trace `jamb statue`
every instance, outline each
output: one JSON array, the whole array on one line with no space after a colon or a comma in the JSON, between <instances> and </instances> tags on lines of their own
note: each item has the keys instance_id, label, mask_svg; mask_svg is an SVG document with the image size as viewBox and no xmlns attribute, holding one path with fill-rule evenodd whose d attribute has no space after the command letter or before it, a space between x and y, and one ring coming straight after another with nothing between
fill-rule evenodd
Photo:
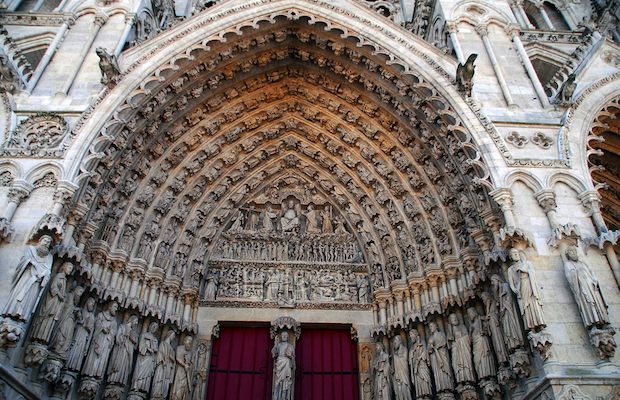
<instances>
[{"instance_id":1,"label":"jamb statue","mask_svg":"<svg viewBox=\"0 0 620 400\"><path fill-rule=\"evenodd\" d=\"M509 283L512 290L517 296L523 319L527 329L537 331L546 326L539 292L534 277L534 269L531 263L516 249L512 248L509 253L510 258L513 262L508 270Z\"/></svg>"},{"instance_id":2,"label":"jamb statue","mask_svg":"<svg viewBox=\"0 0 620 400\"><path fill-rule=\"evenodd\" d=\"M393 348L392 365L393 387L396 400L411 400L411 391L409 379L409 375L408 356L406 347L403 346L401 337L397 335L393 339Z\"/></svg>"}]
</instances>

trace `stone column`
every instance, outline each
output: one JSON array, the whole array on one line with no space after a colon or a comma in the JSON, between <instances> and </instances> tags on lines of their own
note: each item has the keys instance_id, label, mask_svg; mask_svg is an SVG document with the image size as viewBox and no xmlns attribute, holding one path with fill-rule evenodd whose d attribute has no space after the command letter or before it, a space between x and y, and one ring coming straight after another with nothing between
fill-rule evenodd
<instances>
[{"instance_id":1,"label":"stone column","mask_svg":"<svg viewBox=\"0 0 620 400\"><path fill-rule=\"evenodd\" d=\"M489 58L495 73L497 79L506 102L509 107L517 105L514 102L510 93L509 88L506 82L490 41L488 37L488 25L484 24L480 24L475 27L476 32L479 34L482 39L486 52Z\"/></svg>"},{"instance_id":2,"label":"stone column","mask_svg":"<svg viewBox=\"0 0 620 400\"><path fill-rule=\"evenodd\" d=\"M512 39L512 40L529 77L532 83L541 104L543 108L550 105L548 98L532 64L527 54L519 35L520 29L516 26L512 24L506 25L506 31Z\"/></svg>"},{"instance_id":3,"label":"stone column","mask_svg":"<svg viewBox=\"0 0 620 400\"><path fill-rule=\"evenodd\" d=\"M457 25L454 21L450 21L446 23L446 27L449 33L450 39L454 47L455 52L459 63L464 64L466 61L457 35L458 31Z\"/></svg>"},{"instance_id":4,"label":"stone column","mask_svg":"<svg viewBox=\"0 0 620 400\"><path fill-rule=\"evenodd\" d=\"M528 29L534 29L534 26L530 22L527 16L523 7L523 0L513 0L511 3L511 8L516 18L519 22L522 27Z\"/></svg>"},{"instance_id":5,"label":"stone column","mask_svg":"<svg viewBox=\"0 0 620 400\"><path fill-rule=\"evenodd\" d=\"M8 203L0 220L0 241L4 241L8 242L10 241L15 230L12 224L12 219L20 203L26 198L27 198L32 190L32 185L29 184L23 181L14 181L7 195Z\"/></svg>"},{"instance_id":6,"label":"stone column","mask_svg":"<svg viewBox=\"0 0 620 400\"><path fill-rule=\"evenodd\" d=\"M538 2L540 3L535 4L545 22L549 28L551 30L555 30L555 28L553 24L545 10L542 2Z\"/></svg>"}]
</instances>

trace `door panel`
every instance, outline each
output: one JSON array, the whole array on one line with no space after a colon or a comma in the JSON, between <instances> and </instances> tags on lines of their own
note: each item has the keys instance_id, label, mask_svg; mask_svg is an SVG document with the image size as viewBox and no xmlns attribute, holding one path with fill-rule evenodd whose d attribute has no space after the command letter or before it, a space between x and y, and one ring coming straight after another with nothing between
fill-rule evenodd
<instances>
[{"instance_id":1,"label":"door panel","mask_svg":"<svg viewBox=\"0 0 620 400\"><path fill-rule=\"evenodd\" d=\"M268 328L242 327L221 327L220 337L213 342L211 363L210 368L207 395L207 400L228 400L269 399L271 395L272 370L273 366L270 354L271 346L271 341Z\"/></svg>"}]
</instances>

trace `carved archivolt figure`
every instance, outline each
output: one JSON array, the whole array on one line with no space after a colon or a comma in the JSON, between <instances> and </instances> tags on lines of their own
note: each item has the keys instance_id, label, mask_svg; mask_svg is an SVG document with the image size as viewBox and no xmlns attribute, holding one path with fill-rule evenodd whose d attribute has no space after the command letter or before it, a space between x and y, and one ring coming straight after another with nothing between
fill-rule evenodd
<instances>
[{"instance_id":1,"label":"carved archivolt figure","mask_svg":"<svg viewBox=\"0 0 620 400\"><path fill-rule=\"evenodd\" d=\"M132 369L133 363L133 356L138 339L137 335L134 329L138 322L138 316L132 315L127 322L120 326L116 335L115 346L111 356L107 379L111 383L126 384Z\"/></svg>"},{"instance_id":2,"label":"carved archivolt figure","mask_svg":"<svg viewBox=\"0 0 620 400\"><path fill-rule=\"evenodd\" d=\"M67 362L67 368L72 371L79 371L86 354L90 340L95 324L95 315L94 313L96 302L93 297L89 297L87 300L85 305L80 314L78 314L76 322L77 326L74 333L73 342L69 350Z\"/></svg>"},{"instance_id":3,"label":"carved archivolt figure","mask_svg":"<svg viewBox=\"0 0 620 400\"><path fill-rule=\"evenodd\" d=\"M293 345L289 343L289 337L288 332L283 331L280 336L280 341L275 344L272 350L272 356L274 359L274 385L273 400L292 400L295 356L295 351Z\"/></svg>"},{"instance_id":4,"label":"carved archivolt figure","mask_svg":"<svg viewBox=\"0 0 620 400\"><path fill-rule=\"evenodd\" d=\"M159 347L157 355L155 372L153 376L153 382L151 396L154 399L163 399L167 398L170 385L174 375L175 361L175 352L171 344L174 339L175 335L174 331L169 331Z\"/></svg>"},{"instance_id":5,"label":"carved archivolt figure","mask_svg":"<svg viewBox=\"0 0 620 400\"><path fill-rule=\"evenodd\" d=\"M184 340L182 345L178 345L176 355L176 368L174 380L170 396L170 400L189 400L190 391L192 380L192 345L193 339L191 336L187 336Z\"/></svg>"},{"instance_id":6,"label":"carved archivolt figure","mask_svg":"<svg viewBox=\"0 0 620 400\"><path fill-rule=\"evenodd\" d=\"M429 399L432 395L432 390L430 366L430 360L429 355L416 329L411 329L409 332L411 343L411 348L409 352L409 361L411 369L411 376L414 388L415 388L416 399Z\"/></svg>"},{"instance_id":7,"label":"carved archivolt figure","mask_svg":"<svg viewBox=\"0 0 620 400\"><path fill-rule=\"evenodd\" d=\"M148 393L149 390L151 379L155 371L156 359L156 355L158 348L158 341L155 335L159 327L156 321L149 324L148 330L141 335L138 347L138 356L134 372L132 386L132 390Z\"/></svg>"},{"instance_id":8,"label":"carved archivolt figure","mask_svg":"<svg viewBox=\"0 0 620 400\"><path fill-rule=\"evenodd\" d=\"M450 360L447 347L447 339L444 333L438 330L436 323L432 322L429 325L430 335L428 339L428 352L430 356L434 379L437 391L452 390L453 386L452 376L452 372L450 368Z\"/></svg>"},{"instance_id":9,"label":"carved archivolt figure","mask_svg":"<svg viewBox=\"0 0 620 400\"><path fill-rule=\"evenodd\" d=\"M376 343L376 350L375 359L373 365L374 387L374 400L391 400L390 370L389 357L385 351L382 343Z\"/></svg>"},{"instance_id":10,"label":"carved archivolt figure","mask_svg":"<svg viewBox=\"0 0 620 400\"><path fill-rule=\"evenodd\" d=\"M566 250L563 258L564 264L564 271L570 287L578 307L585 326L589 328L593 325L606 325L609 321L607 306L602 295L599 283L587 264L581 261L576 246L569 246Z\"/></svg>"},{"instance_id":11,"label":"carved archivolt figure","mask_svg":"<svg viewBox=\"0 0 620 400\"><path fill-rule=\"evenodd\" d=\"M25 321L29 319L39 301L43 290L47 284L50 276L53 257L49 250L53 240L50 236L44 235L39 240L37 246L29 246L17 266L15 275L12 282L12 289L8 297L8 301L1 315L19 321Z\"/></svg>"},{"instance_id":12,"label":"carved archivolt figure","mask_svg":"<svg viewBox=\"0 0 620 400\"><path fill-rule=\"evenodd\" d=\"M97 378L101 378L104 376L106 365L114 344L114 339L117 329L116 314L118 307L118 303L112 301L106 309L97 315L93 338L82 372L83 375Z\"/></svg>"},{"instance_id":13,"label":"carved archivolt figure","mask_svg":"<svg viewBox=\"0 0 620 400\"><path fill-rule=\"evenodd\" d=\"M544 319L543 309L538 289L535 280L533 267L518 250L514 248L510 250L510 258L513 262L509 268L508 272L510 287L516 293L525 325L530 330L536 330L546 326Z\"/></svg>"},{"instance_id":14,"label":"carved archivolt figure","mask_svg":"<svg viewBox=\"0 0 620 400\"><path fill-rule=\"evenodd\" d=\"M509 349L512 350L522 345L524 341L517 311L514 302L512 291L508 283L502 280L502 278L498 275L493 275L491 278L492 287L499 304L499 309L502 329L504 340Z\"/></svg>"},{"instance_id":15,"label":"carved archivolt figure","mask_svg":"<svg viewBox=\"0 0 620 400\"><path fill-rule=\"evenodd\" d=\"M452 341L451 349L452 365L455 375L456 381L460 383L463 382L475 382L474 370L472 362L471 341L466 327L462 324L460 322L456 314L450 314L449 321L452 328Z\"/></svg>"},{"instance_id":16,"label":"carved archivolt figure","mask_svg":"<svg viewBox=\"0 0 620 400\"><path fill-rule=\"evenodd\" d=\"M51 339L51 350L62 358L66 357L72 342L74 332L78 316L80 311L79 304L82 295L84 291L84 287L77 286L66 296L62 312L61 312L57 327Z\"/></svg>"},{"instance_id":17,"label":"carved archivolt figure","mask_svg":"<svg viewBox=\"0 0 620 400\"><path fill-rule=\"evenodd\" d=\"M44 302L38 314L37 323L33 324L31 338L36 341L48 343L51 337L54 326L60 317L65 299L65 295L67 280L67 276L71 274L73 270L73 264L66 262L61 267L60 271L56 274L52 280Z\"/></svg>"},{"instance_id":18,"label":"carved archivolt figure","mask_svg":"<svg viewBox=\"0 0 620 400\"><path fill-rule=\"evenodd\" d=\"M493 376L496 374L495 365L489 341L487 335L489 334L485 328L482 318L478 314L475 308L469 308L467 311L471 322L470 329L471 337L473 348L473 353L474 363L477 375L481 379Z\"/></svg>"},{"instance_id":19,"label":"carved archivolt figure","mask_svg":"<svg viewBox=\"0 0 620 400\"><path fill-rule=\"evenodd\" d=\"M402 346L401 336L396 335L393 340L393 354L392 358L393 360L392 364L393 376L393 387L396 400L411 400L411 392L409 378L408 356L406 347Z\"/></svg>"}]
</instances>

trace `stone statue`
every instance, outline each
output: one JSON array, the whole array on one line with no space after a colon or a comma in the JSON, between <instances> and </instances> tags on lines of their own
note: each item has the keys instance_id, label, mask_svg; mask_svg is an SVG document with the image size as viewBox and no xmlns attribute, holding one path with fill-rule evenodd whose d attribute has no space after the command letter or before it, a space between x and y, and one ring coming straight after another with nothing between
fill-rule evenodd
<instances>
[{"instance_id":1,"label":"stone statue","mask_svg":"<svg viewBox=\"0 0 620 400\"><path fill-rule=\"evenodd\" d=\"M369 284L367 278L363 276L358 278L356 283L358 292L358 301L361 303L367 303L368 301Z\"/></svg>"},{"instance_id":2,"label":"stone statue","mask_svg":"<svg viewBox=\"0 0 620 400\"><path fill-rule=\"evenodd\" d=\"M393 338L392 373L393 381L392 379L393 388L395 396L395 400L411 400L411 391L409 379L409 373L408 356L406 347L402 346L402 338L398 335Z\"/></svg>"},{"instance_id":3,"label":"stone statue","mask_svg":"<svg viewBox=\"0 0 620 400\"><path fill-rule=\"evenodd\" d=\"M346 229L345 224L345 220L342 218L336 218L336 224L335 233L338 234L348 234L348 232Z\"/></svg>"},{"instance_id":4,"label":"stone statue","mask_svg":"<svg viewBox=\"0 0 620 400\"><path fill-rule=\"evenodd\" d=\"M164 339L160 344L157 355L155 372L153 376L151 394L151 398L159 400L166 399L169 391L170 384L174 376L175 360L175 352L172 345L175 335L175 331L169 331Z\"/></svg>"},{"instance_id":5,"label":"stone statue","mask_svg":"<svg viewBox=\"0 0 620 400\"><path fill-rule=\"evenodd\" d=\"M62 264L59 272L55 275L50 284L46 297L37 317L36 322L32 327L31 339L43 343L48 343L51 337L55 325L61 315L65 299L65 295L67 280L67 276L71 274L73 270L73 264L66 262Z\"/></svg>"},{"instance_id":6,"label":"stone statue","mask_svg":"<svg viewBox=\"0 0 620 400\"><path fill-rule=\"evenodd\" d=\"M470 97L473 86L473 78L475 71L475 67L474 62L477 58L477 54L471 54L468 58L464 65L460 63L457 67L456 76L457 86L459 91L465 95L466 97Z\"/></svg>"},{"instance_id":7,"label":"stone statue","mask_svg":"<svg viewBox=\"0 0 620 400\"><path fill-rule=\"evenodd\" d=\"M534 269L531 263L526 260L520 253L518 249L512 248L509 253L510 258L513 262L508 270L509 283L512 290L516 294L521 310L522 317L527 329L536 331L546 326L539 292L535 282L534 273Z\"/></svg>"},{"instance_id":8,"label":"stone statue","mask_svg":"<svg viewBox=\"0 0 620 400\"><path fill-rule=\"evenodd\" d=\"M119 328L116 335L114 348L111 355L110 362L107 373L107 381L113 383L117 383L122 385L126 385L133 366L133 356L138 339L135 329L138 323L138 317L135 315L131 315L126 323L122 324Z\"/></svg>"},{"instance_id":9,"label":"stone statue","mask_svg":"<svg viewBox=\"0 0 620 400\"><path fill-rule=\"evenodd\" d=\"M474 369L472 362L471 340L466 327L462 324L460 322L456 314L450 314L449 320L452 330L452 338L451 351L452 365L455 375L456 381L460 383L465 382L475 382Z\"/></svg>"},{"instance_id":10,"label":"stone statue","mask_svg":"<svg viewBox=\"0 0 620 400\"><path fill-rule=\"evenodd\" d=\"M321 231L318 225L318 211L315 210L313 204L308 205L306 213L302 214L306 217L306 233L313 234L320 233Z\"/></svg>"},{"instance_id":11,"label":"stone statue","mask_svg":"<svg viewBox=\"0 0 620 400\"><path fill-rule=\"evenodd\" d=\"M26 321L30 318L36 307L42 294L43 290L47 284L50 276L53 257L50 251L52 240L50 236L44 235L39 240L37 245L28 247L18 264L16 270L12 283L12 289L8 297L8 301L3 310L2 316L10 318L17 321Z\"/></svg>"},{"instance_id":12,"label":"stone statue","mask_svg":"<svg viewBox=\"0 0 620 400\"><path fill-rule=\"evenodd\" d=\"M84 291L84 287L78 286L71 291L67 295L58 321L58 325L51 339L51 349L54 353L62 358L66 357L72 342L74 332L80 311L79 304L82 295Z\"/></svg>"},{"instance_id":13,"label":"stone statue","mask_svg":"<svg viewBox=\"0 0 620 400\"><path fill-rule=\"evenodd\" d=\"M120 70L116 56L108 53L106 49L102 47L96 47L96 53L100 59L99 63L99 67L102 73L101 84L106 85L112 84L117 79L120 74Z\"/></svg>"},{"instance_id":14,"label":"stone statue","mask_svg":"<svg viewBox=\"0 0 620 400\"><path fill-rule=\"evenodd\" d=\"M176 357L176 369L173 383L170 395L170 400L189 400L192 381L192 346L193 338L190 336L186 336L182 345L177 346Z\"/></svg>"},{"instance_id":15,"label":"stone statue","mask_svg":"<svg viewBox=\"0 0 620 400\"><path fill-rule=\"evenodd\" d=\"M501 325L497 302L488 292L482 292L480 296L485 306L487 321L488 319L488 327L497 359L500 364L504 363L508 361L508 355L504 341L504 335L501 328Z\"/></svg>"},{"instance_id":16,"label":"stone statue","mask_svg":"<svg viewBox=\"0 0 620 400\"><path fill-rule=\"evenodd\" d=\"M428 339L428 351L430 358L436 388L437 392L453 389L452 372L450 368L450 360L447 347L447 340L445 334L439 330L436 323L432 322L429 325L430 335Z\"/></svg>"},{"instance_id":17,"label":"stone statue","mask_svg":"<svg viewBox=\"0 0 620 400\"><path fill-rule=\"evenodd\" d=\"M294 231L298 229L299 225L300 205L295 206L294 200L289 200L288 205L284 211L280 219L281 228L283 232L290 232Z\"/></svg>"},{"instance_id":18,"label":"stone statue","mask_svg":"<svg viewBox=\"0 0 620 400\"><path fill-rule=\"evenodd\" d=\"M272 207L268 206L266 211L263 212L262 223L262 230L266 232L271 232L275 231L275 227L274 220L275 219L277 218L277 214L274 212Z\"/></svg>"},{"instance_id":19,"label":"stone statue","mask_svg":"<svg viewBox=\"0 0 620 400\"><path fill-rule=\"evenodd\" d=\"M432 396L432 388L429 355L416 329L412 329L409 331L409 335L411 342L411 348L409 352L409 362L411 369L411 379L414 387L417 400L426 399L430 399Z\"/></svg>"},{"instance_id":20,"label":"stone statue","mask_svg":"<svg viewBox=\"0 0 620 400\"><path fill-rule=\"evenodd\" d=\"M209 271L207 275L206 279L205 300L210 300L212 301L216 299L219 281L218 273L215 271Z\"/></svg>"},{"instance_id":21,"label":"stone statue","mask_svg":"<svg viewBox=\"0 0 620 400\"><path fill-rule=\"evenodd\" d=\"M149 325L147 330L141 335L138 346L138 355L134 371L132 386L132 390L148 393L150 387L151 379L155 371L156 359L156 355L158 348L158 341L155 335L157 332L159 327L157 322L151 322Z\"/></svg>"},{"instance_id":22,"label":"stone statue","mask_svg":"<svg viewBox=\"0 0 620 400\"><path fill-rule=\"evenodd\" d=\"M493 356L488 338L488 334L482 319L478 314L475 308L468 308L467 312L470 322L470 331L472 343L474 363L476 372L479 379L483 379L496 375L496 371Z\"/></svg>"},{"instance_id":23,"label":"stone statue","mask_svg":"<svg viewBox=\"0 0 620 400\"><path fill-rule=\"evenodd\" d=\"M236 218L232 224L229 230L234 232L235 231L239 231L243 230L244 222L244 215L242 211L239 211L239 212Z\"/></svg>"},{"instance_id":24,"label":"stone statue","mask_svg":"<svg viewBox=\"0 0 620 400\"><path fill-rule=\"evenodd\" d=\"M267 279L265 283L265 300L278 300L279 282L279 273L276 271L271 271L268 275Z\"/></svg>"},{"instance_id":25,"label":"stone statue","mask_svg":"<svg viewBox=\"0 0 620 400\"><path fill-rule=\"evenodd\" d=\"M493 275L491 278L491 283L495 296L498 301L501 324L504 340L510 351L515 349L522 345L524 341L517 311L514 302L512 291L508 283L502 280L502 278L498 275Z\"/></svg>"},{"instance_id":26,"label":"stone statue","mask_svg":"<svg viewBox=\"0 0 620 400\"><path fill-rule=\"evenodd\" d=\"M376 350L375 359L373 363L374 389L374 400L391 400L390 373L389 356L385 351L382 343L378 342L376 345Z\"/></svg>"},{"instance_id":27,"label":"stone statue","mask_svg":"<svg viewBox=\"0 0 620 400\"><path fill-rule=\"evenodd\" d=\"M575 92L577 86L575 73L571 73L561 87L557 96L557 98L561 104L569 104L572 102L572 98Z\"/></svg>"},{"instance_id":28,"label":"stone statue","mask_svg":"<svg viewBox=\"0 0 620 400\"><path fill-rule=\"evenodd\" d=\"M95 324L95 316L94 312L96 304L95 298L89 297L86 302L85 306L77 316L76 322L77 326L73 335L73 340L68 354L67 365L67 369L74 371L78 371L81 369L82 363L86 355Z\"/></svg>"},{"instance_id":29,"label":"stone statue","mask_svg":"<svg viewBox=\"0 0 620 400\"><path fill-rule=\"evenodd\" d=\"M288 332L284 331L280 335L280 341L275 344L272 350L272 356L274 359L274 372L273 377L274 381L273 400L292 400L295 359L295 350L292 344L289 343L289 337Z\"/></svg>"},{"instance_id":30,"label":"stone statue","mask_svg":"<svg viewBox=\"0 0 620 400\"><path fill-rule=\"evenodd\" d=\"M568 246L563 257L564 267L564 271L584 323L588 328L594 325L601 326L609 323L609 319L607 310L607 306L603 298L598 280L596 278L587 264L581 261L576 246Z\"/></svg>"},{"instance_id":31,"label":"stone statue","mask_svg":"<svg viewBox=\"0 0 620 400\"><path fill-rule=\"evenodd\" d=\"M208 350L208 343L202 340L197 347L197 352L194 370L195 370L192 396L192 400L204 400L206 397L206 386L208 374L209 357Z\"/></svg>"},{"instance_id":32,"label":"stone statue","mask_svg":"<svg viewBox=\"0 0 620 400\"><path fill-rule=\"evenodd\" d=\"M93 339L82 371L82 375L98 378L102 378L104 376L107 363L114 344L114 339L117 328L116 314L118 307L118 303L112 301L106 309L98 314L96 319Z\"/></svg>"},{"instance_id":33,"label":"stone statue","mask_svg":"<svg viewBox=\"0 0 620 400\"><path fill-rule=\"evenodd\" d=\"M321 212L322 226L322 232L325 233L333 233L332 216L332 207L328 206Z\"/></svg>"}]
</instances>

